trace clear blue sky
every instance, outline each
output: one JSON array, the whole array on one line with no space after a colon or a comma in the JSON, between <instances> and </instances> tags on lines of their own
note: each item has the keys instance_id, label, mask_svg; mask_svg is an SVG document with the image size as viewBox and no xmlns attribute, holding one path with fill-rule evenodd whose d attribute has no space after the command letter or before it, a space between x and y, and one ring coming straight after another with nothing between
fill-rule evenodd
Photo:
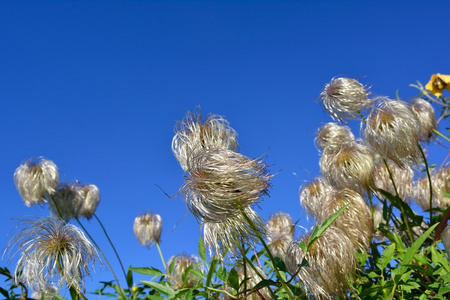
<instances>
[{"instance_id":1,"label":"clear blue sky","mask_svg":"<svg viewBox=\"0 0 450 300\"><path fill-rule=\"evenodd\" d=\"M180 252L195 253L200 231L195 219L189 214L172 230L187 212L181 198L169 199L154 185L159 184L168 194L175 195L183 181L183 172L170 149L175 122L182 119L186 111L201 105L203 112L224 115L238 133L241 153L251 157L265 156L274 176L269 197L264 197L259 211L265 219L274 211L284 210L306 227L312 226L299 206L298 191L301 184L319 174L319 156L313 142L317 127L332 120L315 101L323 85L337 74L360 79L362 83L372 85L372 91L378 95L410 97L418 93L408 85L419 80L425 84L433 73L450 73L448 32L450 1L225 1L1 1L0 6L0 184L2 207L0 211L0 245L5 245L8 239L6 235L16 224L9 218L30 215L43 216L49 214L46 208L25 206L13 184L13 173L20 163L31 157L43 156L54 161L59 167L61 180L77 180L95 184L100 188L102 200L97 212L113 239L125 265L162 267L156 248L147 249L138 243L132 231L133 219L149 209L163 217L162 249L166 259ZM86 224L113 263L115 258L94 220ZM94 276L94 281L114 279L104 268ZM88 281L88 289L92 290L99 285ZM444 156L436 156L436 162L441 162Z\"/></svg>"}]
</instances>

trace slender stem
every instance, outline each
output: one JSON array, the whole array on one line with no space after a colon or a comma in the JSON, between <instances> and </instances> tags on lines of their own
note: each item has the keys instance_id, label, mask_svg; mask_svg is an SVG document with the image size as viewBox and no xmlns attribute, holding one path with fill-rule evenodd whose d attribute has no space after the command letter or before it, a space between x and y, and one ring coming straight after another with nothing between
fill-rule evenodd
<instances>
[{"instance_id":1,"label":"slender stem","mask_svg":"<svg viewBox=\"0 0 450 300\"><path fill-rule=\"evenodd\" d=\"M440 136L449 142L450 142L450 139L437 130L435 129L433 129L433 132Z\"/></svg>"},{"instance_id":2,"label":"slender stem","mask_svg":"<svg viewBox=\"0 0 450 300\"><path fill-rule=\"evenodd\" d=\"M428 179L430 196L429 201L430 209L429 207L430 215L430 226L432 225L432 221L433 209L432 205L433 193L432 183L431 179L431 175L429 169L427 160L424 152L419 143L418 145L419 149L423 158L427 174Z\"/></svg>"},{"instance_id":3,"label":"slender stem","mask_svg":"<svg viewBox=\"0 0 450 300\"><path fill-rule=\"evenodd\" d=\"M82 224L76 216L75 220L77 221L80 226L88 236L90 239L94 244L104 259L112 273L114 278L117 283L117 285L122 295L123 299L126 299L126 295L124 294L116 275L112 267L107 258L101 249L98 245L93 238Z\"/></svg>"},{"instance_id":4,"label":"slender stem","mask_svg":"<svg viewBox=\"0 0 450 300\"><path fill-rule=\"evenodd\" d=\"M442 232L446 226L448 221L450 217L450 208L448 208L443 218L443 219L436 232L434 240L436 242L440 237Z\"/></svg>"},{"instance_id":5,"label":"slender stem","mask_svg":"<svg viewBox=\"0 0 450 300\"><path fill-rule=\"evenodd\" d=\"M248 223L250 225L261 242L264 248L265 248L270 260L271 260L277 277L280 281L290 298L290 299L294 300L295 299L292 294L292 292L289 287L285 282L278 269L274 258L269 248L265 242L261 235L251 220L242 208L241 206L240 208L241 212Z\"/></svg>"},{"instance_id":6,"label":"slender stem","mask_svg":"<svg viewBox=\"0 0 450 300\"><path fill-rule=\"evenodd\" d=\"M230 294L228 291L224 290L217 289L210 287L204 287L209 290L218 292L223 293L227 295L233 299L238 299L237 296Z\"/></svg>"},{"instance_id":7,"label":"slender stem","mask_svg":"<svg viewBox=\"0 0 450 300\"><path fill-rule=\"evenodd\" d=\"M165 270L167 270L164 258L162 253L160 247L159 243L156 243L156 244L160 257Z\"/></svg>"},{"instance_id":8,"label":"slender stem","mask_svg":"<svg viewBox=\"0 0 450 300\"><path fill-rule=\"evenodd\" d=\"M122 270L124 274L125 280L127 277L127 275L121 260L119 255L116 249L107 232L105 228L100 220L95 213L93 215L96 219L100 225L104 233L110 244L111 245L114 252L120 264ZM131 288L130 285L129 288Z\"/></svg>"}]
</instances>

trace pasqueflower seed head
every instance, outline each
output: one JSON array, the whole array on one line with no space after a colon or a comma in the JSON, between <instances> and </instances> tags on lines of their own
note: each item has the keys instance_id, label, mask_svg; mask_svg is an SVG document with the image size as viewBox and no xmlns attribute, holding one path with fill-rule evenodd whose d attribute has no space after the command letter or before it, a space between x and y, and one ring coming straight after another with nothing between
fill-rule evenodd
<instances>
[{"instance_id":1,"label":"pasqueflower seed head","mask_svg":"<svg viewBox=\"0 0 450 300\"><path fill-rule=\"evenodd\" d=\"M450 166L444 166L433 170L431 175L432 189L432 193L433 197L432 202L433 207L438 207L444 209L450 207L450 198L446 195L450 193ZM430 209L429 198L430 200L430 190L428 177L424 176L416 181L414 187L415 195L414 199L419 206L423 209L426 210Z\"/></svg>"},{"instance_id":2,"label":"pasqueflower seed head","mask_svg":"<svg viewBox=\"0 0 450 300\"><path fill-rule=\"evenodd\" d=\"M409 105L404 102L384 99L376 106L371 111L367 119L367 123L363 132L365 143L370 146L379 154L384 158L388 158L399 164L408 164L413 163L418 164L421 160L421 154L419 149L420 127L419 123L416 118Z\"/></svg>"},{"instance_id":3,"label":"pasqueflower seed head","mask_svg":"<svg viewBox=\"0 0 450 300\"><path fill-rule=\"evenodd\" d=\"M33 158L28 160L17 168L14 174L14 182L16 187L27 206L30 206L36 204L40 204L45 201L46 195L54 193L59 183L59 174L57 166L51 161L41 157L37 158Z\"/></svg>"},{"instance_id":4,"label":"pasqueflower seed head","mask_svg":"<svg viewBox=\"0 0 450 300\"><path fill-rule=\"evenodd\" d=\"M310 299L333 299L338 298L348 293L350 289L348 282L355 274L357 266L357 262L354 254L355 250L350 240L343 231L334 226L330 226L312 245L306 255L299 245L302 240L307 245L310 235L302 237L299 241L295 241L290 244L286 253L286 265L288 270L292 275L296 274L297 279L301 281L305 288ZM304 259L309 263L300 267Z\"/></svg>"},{"instance_id":5,"label":"pasqueflower seed head","mask_svg":"<svg viewBox=\"0 0 450 300\"><path fill-rule=\"evenodd\" d=\"M57 287L53 286L49 286L39 291L34 291L31 298L39 300L41 299L50 300L56 300L56 296L55 298L52 294L58 294L58 290Z\"/></svg>"},{"instance_id":6,"label":"pasqueflower seed head","mask_svg":"<svg viewBox=\"0 0 450 300\"><path fill-rule=\"evenodd\" d=\"M196 113L188 112L183 120L178 122L175 128L175 135L172 141L172 151L179 162L183 170L187 172L187 162L190 156L195 154L195 152L215 148L236 151L238 150L237 135L236 131L230 127L229 122L221 116L215 115L209 115L203 120L200 108Z\"/></svg>"},{"instance_id":7,"label":"pasqueflower seed head","mask_svg":"<svg viewBox=\"0 0 450 300\"><path fill-rule=\"evenodd\" d=\"M348 126L340 125L334 122L330 122L323 125L319 128L315 139L315 143L317 147L318 147L320 151L324 151L326 149L336 150L340 148L342 144L351 143L355 143L355 138L351 130Z\"/></svg>"},{"instance_id":8,"label":"pasqueflower seed head","mask_svg":"<svg viewBox=\"0 0 450 300\"><path fill-rule=\"evenodd\" d=\"M374 160L372 152L367 146L355 143L348 143L343 145L337 150L332 150L328 149L323 152L320 161L320 169L323 176L331 185L338 189L347 188L353 189L361 193L363 193L373 188L373 182Z\"/></svg>"},{"instance_id":9,"label":"pasqueflower seed head","mask_svg":"<svg viewBox=\"0 0 450 300\"><path fill-rule=\"evenodd\" d=\"M241 212L231 216L224 220L219 222L206 222L202 223L203 231L203 238L206 245L209 249L211 255L214 253L221 260L227 252L235 256L239 256L241 253L239 249L241 249L243 243L253 246L258 237L258 235L263 236L265 235L265 226L261 217L251 208L244 208L243 210L251 222L253 224L250 224Z\"/></svg>"},{"instance_id":10,"label":"pasqueflower seed head","mask_svg":"<svg viewBox=\"0 0 450 300\"><path fill-rule=\"evenodd\" d=\"M399 165L391 160L380 161L375 167L374 172L374 180L376 188L384 190L394 195L398 194L401 199L409 204L412 196L412 187L414 172L409 165Z\"/></svg>"},{"instance_id":11,"label":"pasqueflower seed head","mask_svg":"<svg viewBox=\"0 0 450 300\"><path fill-rule=\"evenodd\" d=\"M332 214L336 212L345 205L349 203L349 205L333 224L345 233L358 251L365 252L367 251L370 244L370 241L374 233L373 224L370 210L361 195L355 191L350 189L343 189L329 195L323 205L322 212L319 222L323 222Z\"/></svg>"},{"instance_id":12,"label":"pasqueflower seed head","mask_svg":"<svg viewBox=\"0 0 450 300\"><path fill-rule=\"evenodd\" d=\"M239 279L239 283L241 283L239 291L242 295L246 295L245 299L253 300L268 299L274 299L268 287L259 289L257 293L252 291L257 284L261 282L262 278L260 276L267 280L267 277L263 270L258 266L256 264L254 267L256 271L252 267L248 265L241 265L236 269Z\"/></svg>"},{"instance_id":13,"label":"pasqueflower seed head","mask_svg":"<svg viewBox=\"0 0 450 300\"><path fill-rule=\"evenodd\" d=\"M150 247L157 242L159 245L162 231L162 218L157 214L151 212L147 212L136 217L134 223L133 227L134 233L140 244L144 246Z\"/></svg>"},{"instance_id":14,"label":"pasqueflower seed head","mask_svg":"<svg viewBox=\"0 0 450 300\"><path fill-rule=\"evenodd\" d=\"M415 98L410 104L413 112L417 118L420 126L420 130L419 139L420 141L428 143L432 139L434 132L437 128L437 124L433 107L429 102L420 98Z\"/></svg>"},{"instance_id":15,"label":"pasqueflower seed head","mask_svg":"<svg viewBox=\"0 0 450 300\"><path fill-rule=\"evenodd\" d=\"M278 257L284 260L285 253L288 246L292 241L294 236L295 230L295 226L289 214L282 212L274 213L266 223L267 243L271 252L274 257Z\"/></svg>"},{"instance_id":16,"label":"pasqueflower seed head","mask_svg":"<svg viewBox=\"0 0 450 300\"><path fill-rule=\"evenodd\" d=\"M170 258L167 264L166 270L167 280L175 290L182 288L191 288L197 285L200 279L190 270L199 270L203 272L204 268L199 259L196 255L177 254Z\"/></svg>"},{"instance_id":17,"label":"pasqueflower seed head","mask_svg":"<svg viewBox=\"0 0 450 300\"><path fill-rule=\"evenodd\" d=\"M65 223L63 220L57 217L44 217L35 219L20 219L18 226L19 232L11 239L8 245L10 250L17 247L21 255L17 265L15 273L18 274L20 269L22 274L16 278L23 282L36 292L41 292L51 286L55 286L58 291L65 285L74 288L80 292L84 292L84 280L86 276L90 276L89 266L94 267L94 262L99 258L96 250L80 229L73 225Z\"/></svg>"},{"instance_id":18,"label":"pasqueflower seed head","mask_svg":"<svg viewBox=\"0 0 450 300\"><path fill-rule=\"evenodd\" d=\"M335 77L328 83L324 87L319 97L320 101L332 118L336 121L343 122L343 119L354 119L359 118L361 111L371 104L371 100L368 96L368 90L360 83L357 80L344 77Z\"/></svg>"},{"instance_id":19,"label":"pasqueflower seed head","mask_svg":"<svg viewBox=\"0 0 450 300\"><path fill-rule=\"evenodd\" d=\"M182 194L190 210L197 219L201 222L220 222L225 220L229 217L240 213L240 208L250 207L260 200L261 196L266 194L270 186L269 182L272 176L269 174L265 165L262 160L251 159L243 155L233 151L222 149L212 149L201 151L190 157L188 161L188 172L190 175L186 179L181 189Z\"/></svg>"},{"instance_id":20,"label":"pasqueflower seed head","mask_svg":"<svg viewBox=\"0 0 450 300\"><path fill-rule=\"evenodd\" d=\"M81 206L78 212L78 216L83 217L90 219L94 214L100 202L100 194L99 190L97 186L93 184L82 184L80 185L79 186L81 195L83 198Z\"/></svg>"},{"instance_id":21,"label":"pasqueflower seed head","mask_svg":"<svg viewBox=\"0 0 450 300\"><path fill-rule=\"evenodd\" d=\"M308 215L316 219L317 219L321 212L323 203L327 195L335 189L322 177L316 177L314 180L301 186L299 192L300 204L305 210Z\"/></svg>"}]
</instances>

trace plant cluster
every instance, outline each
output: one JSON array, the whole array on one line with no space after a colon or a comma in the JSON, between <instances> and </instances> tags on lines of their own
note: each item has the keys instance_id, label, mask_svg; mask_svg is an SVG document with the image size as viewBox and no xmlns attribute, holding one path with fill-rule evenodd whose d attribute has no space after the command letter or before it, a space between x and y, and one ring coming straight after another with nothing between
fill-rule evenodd
<instances>
[{"instance_id":1,"label":"plant cluster","mask_svg":"<svg viewBox=\"0 0 450 300\"><path fill-rule=\"evenodd\" d=\"M5 254L20 253L18 265L12 273L6 268L0 269L9 286L0 290L5 299L64 299L59 293L65 286L73 299L85 298L84 280L94 266L94 262L103 260L113 271L114 280L103 284L93 294L121 299L423 299L447 299L450 295L450 228L447 224L450 214L450 170L446 159L438 166L429 164L426 153L429 143L445 145L450 139L438 130L438 126L450 116L450 97L443 96L444 90L450 90L450 75L434 74L425 88L418 82L419 96L409 101L372 96L368 88L355 79L336 77L325 85L318 100L334 120L318 128L315 143L321 155L319 163L321 174L301 187L299 192L300 204L316 224L310 232L296 235L296 224L287 212L276 212L265 223L254 208L269 191L272 176L262 158L252 159L240 153L236 132L224 117L215 115L202 116L200 109L189 113L176 126L171 148L184 173L185 180L178 193L202 228L197 254L180 253L165 261L160 246L162 219L158 214L150 212L137 216L133 228L138 242L147 247L157 246L165 269L135 266L125 271L117 254L127 286L123 288L103 252L81 223L81 218L101 220L94 214L101 197L95 185L77 182L60 183L58 169L53 162L44 158L32 159L19 166L14 175L14 183L27 206L47 204L52 213L50 217L19 220L18 231L5 248ZM360 136L356 137L348 123L360 120ZM133 274L145 275L147 279L134 284ZM440 109L437 119L434 106Z\"/></svg>"}]
</instances>

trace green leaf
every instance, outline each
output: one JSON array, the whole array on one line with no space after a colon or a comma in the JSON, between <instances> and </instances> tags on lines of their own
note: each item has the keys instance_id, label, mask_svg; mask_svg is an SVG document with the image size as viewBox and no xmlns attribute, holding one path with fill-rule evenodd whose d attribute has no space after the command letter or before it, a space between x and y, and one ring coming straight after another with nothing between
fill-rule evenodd
<instances>
[{"instance_id":1,"label":"green leaf","mask_svg":"<svg viewBox=\"0 0 450 300\"><path fill-rule=\"evenodd\" d=\"M433 247L431 247L432 260L435 264L439 264L443 266L448 273L450 271L450 267L448 261L448 259L440 253Z\"/></svg>"},{"instance_id":2,"label":"green leaf","mask_svg":"<svg viewBox=\"0 0 450 300\"><path fill-rule=\"evenodd\" d=\"M384 269L389 262L391 261L396 247L396 244L393 243L386 247L382 253L380 258L376 264L377 266L380 270L384 270Z\"/></svg>"},{"instance_id":3,"label":"green leaf","mask_svg":"<svg viewBox=\"0 0 450 300\"><path fill-rule=\"evenodd\" d=\"M239 290L239 281L238 274L235 268L232 268L229 272L228 279L228 283L231 287L237 291Z\"/></svg>"},{"instance_id":4,"label":"green leaf","mask_svg":"<svg viewBox=\"0 0 450 300\"><path fill-rule=\"evenodd\" d=\"M347 204L342 207L336 212L331 215L320 225L316 226L308 240L307 249L308 250L317 239L320 238L323 233L334 222L344 211L349 205L350 204Z\"/></svg>"},{"instance_id":5,"label":"green leaf","mask_svg":"<svg viewBox=\"0 0 450 300\"><path fill-rule=\"evenodd\" d=\"M277 282L274 281L269 279L266 279L261 281L252 289L257 289L266 287L271 286L277 286L277 287L281 285L281 283Z\"/></svg>"},{"instance_id":6,"label":"green leaf","mask_svg":"<svg viewBox=\"0 0 450 300\"><path fill-rule=\"evenodd\" d=\"M421 216L415 213L408 204L404 202L401 198L386 191L382 189L379 189L380 193L387 199L396 207L400 210L403 210L408 218L412 220L411 224L418 226L420 226L423 220L423 216Z\"/></svg>"},{"instance_id":7,"label":"green leaf","mask_svg":"<svg viewBox=\"0 0 450 300\"><path fill-rule=\"evenodd\" d=\"M217 263L219 261L215 258L213 258L210 262L210 267L209 271L207 275L206 282L206 286L209 287L213 276L215 272Z\"/></svg>"},{"instance_id":8,"label":"green leaf","mask_svg":"<svg viewBox=\"0 0 450 300\"><path fill-rule=\"evenodd\" d=\"M421 246L439 223L432 225L424 234L423 234L412 244L410 248L407 249L405 254L404 255L402 263L402 269L406 265L410 263L415 253Z\"/></svg>"},{"instance_id":9,"label":"green leaf","mask_svg":"<svg viewBox=\"0 0 450 300\"><path fill-rule=\"evenodd\" d=\"M164 276L166 275L159 270L153 267L131 267L128 269L139 274L155 276Z\"/></svg>"},{"instance_id":10,"label":"green leaf","mask_svg":"<svg viewBox=\"0 0 450 300\"><path fill-rule=\"evenodd\" d=\"M221 281L226 282L227 280L227 271L225 267L221 266L219 266L219 267L216 274L217 276Z\"/></svg>"},{"instance_id":11,"label":"green leaf","mask_svg":"<svg viewBox=\"0 0 450 300\"><path fill-rule=\"evenodd\" d=\"M169 298L173 298L175 295L175 291L169 286L168 286L166 282L162 283L159 283L151 281L141 281L142 284L146 285L163 294L169 297Z\"/></svg>"},{"instance_id":12,"label":"green leaf","mask_svg":"<svg viewBox=\"0 0 450 300\"><path fill-rule=\"evenodd\" d=\"M129 269L127 273L126 279L128 287L132 287L133 283L133 277L132 270Z\"/></svg>"},{"instance_id":13,"label":"green leaf","mask_svg":"<svg viewBox=\"0 0 450 300\"><path fill-rule=\"evenodd\" d=\"M283 260L278 257L275 257L274 259L276 267L280 270L284 272L287 272L287 269L285 264Z\"/></svg>"},{"instance_id":14,"label":"green leaf","mask_svg":"<svg viewBox=\"0 0 450 300\"><path fill-rule=\"evenodd\" d=\"M9 295L8 291L0 287L0 293L7 299L9 299Z\"/></svg>"},{"instance_id":15,"label":"green leaf","mask_svg":"<svg viewBox=\"0 0 450 300\"><path fill-rule=\"evenodd\" d=\"M203 237L200 237L198 243L198 251L199 255L202 259L202 260L206 262L206 251L204 242L202 238Z\"/></svg>"}]
</instances>

